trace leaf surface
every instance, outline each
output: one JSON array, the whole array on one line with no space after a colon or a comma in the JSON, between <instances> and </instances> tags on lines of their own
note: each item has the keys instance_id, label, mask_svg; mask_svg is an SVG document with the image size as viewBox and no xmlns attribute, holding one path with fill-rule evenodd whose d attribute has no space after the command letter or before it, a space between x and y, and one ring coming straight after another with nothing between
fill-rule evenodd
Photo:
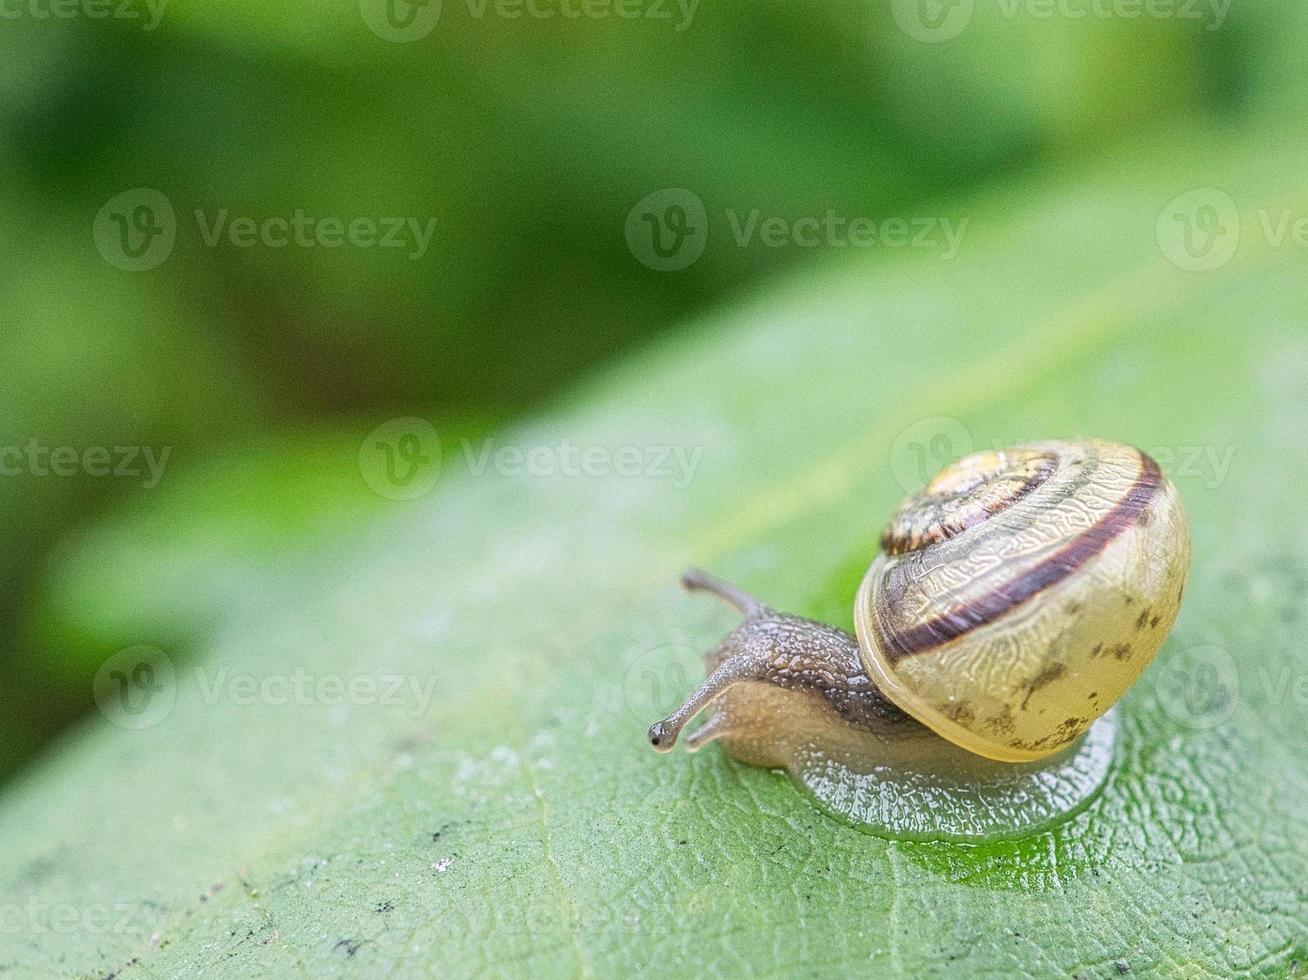
<instances>
[{"instance_id":1,"label":"leaf surface","mask_svg":"<svg viewBox=\"0 0 1308 980\"><path fill-rule=\"evenodd\" d=\"M180 976L571 974L865 974L1275 976L1302 970L1308 948L1308 697L1302 627L1308 608L1308 534L1298 491L1308 462L1308 287L1303 251L1265 235L1259 212L1308 214L1299 146L1284 138L1253 157L1238 134L1197 158L1182 137L1141 147L1092 179L1046 175L933 209L969 226L957 260L910 248L836 257L592 378L543 419L494 436L490 447L541 448L555 472L537 477L482 459L483 440L447 445L438 489L413 504L343 509L348 525L250 579L194 572L196 540L234 504L218 476L173 491L174 534L133 535L144 519L128 515L89 534L55 573L47 618L75 617L79 595L101 595L121 646L153 642L162 607L181 610L165 632L193 638L168 650L176 675L167 717L140 731L91 720L8 790L0 818L0 883L6 915L0 972ZM717 750L660 758L644 742L644 727L694 679L693 657L733 625L727 610L675 588L682 566L702 563L787 609L848 625L853 591L894 503L950 454L1076 433L1118 438L1153 452L1179 487L1193 527L1194 563L1180 622L1158 660L1123 703L1123 756L1102 795L1072 820L1030 838L986 845L893 842L859 833L817 814L780 775L732 763ZM1158 247L1158 215L1179 193L1225 186L1241 207L1240 246L1229 263L1210 273L1183 272ZM565 473L565 446L593 449L608 473ZM335 703L330 679L402 689ZM97 580L130 565L135 586L97 593Z\"/></svg>"}]
</instances>

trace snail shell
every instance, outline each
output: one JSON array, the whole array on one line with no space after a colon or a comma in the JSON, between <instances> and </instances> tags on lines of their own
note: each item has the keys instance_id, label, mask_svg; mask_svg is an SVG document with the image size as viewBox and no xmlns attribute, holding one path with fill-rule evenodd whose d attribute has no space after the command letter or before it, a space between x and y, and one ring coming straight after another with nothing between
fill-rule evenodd
<instances>
[{"instance_id":1,"label":"snail shell","mask_svg":"<svg viewBox=\"0 0 1308 980\"><path fill-rule=\"evenodd\" d=\"M704 711L709 717L685 739L692 752L716 740L730 756L752 765L785 770L818 807L869 832L907 839L984 840L1018 836L1071 815L1088 802L1110 774L1117 729L1109 710L1153 658L1177 616L1189 560L1189 537L1178 495L1151 458L1135 449L1100 440L1036 442L1005 451L977 453L946 468L895 513L854 601L855 636L832 626L777 611L745 590L696 569L682 576L687 589L712 593L738 609L744 620L705 656L709 675L671 714L651 726L647 738L659 752L671 751L685 725Z\"/></svg>"},{"instance_id":2,"label":"snail shell","mask_svg":"<svg viewBox=\"0 0 1308 980\"><path fill-rule=\"evenodd\" d=\"M1136 449L1101 439L1035 442L1005 451L977 453L949 466L899 508L882 536L883 552L872 562L855 600L854 619L864 668L875 684L897 706L945 738L978 755L1010 763L1037 759L1062 750L1120 698L1154 657L1178 614L1189 558L1189 533L1177 493L1152 458Z\"/></svg>"}]
</instances>

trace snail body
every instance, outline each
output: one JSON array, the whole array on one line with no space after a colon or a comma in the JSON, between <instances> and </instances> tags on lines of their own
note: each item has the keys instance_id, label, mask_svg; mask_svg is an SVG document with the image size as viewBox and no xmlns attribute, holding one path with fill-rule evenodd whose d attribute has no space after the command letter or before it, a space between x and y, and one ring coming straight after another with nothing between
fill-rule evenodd
<instances>
[{"instance_id":1,"label":"snail body","mask_svg":"<svg viewBox=\"0 0 1308 980\"><path fill-rule=\"evenodd\" d=\"M822 807L866 827L914 836L968 839L1018 833L1068 812L1090 797L1107 775L1116 725L1108 713L1156 654L1178 614L1189 558L1189 536L1178 494L1152 459L1138 450L1102 440L1036 442L1009 450L977 453L947 467L894 513L854 602L855 633L775 611L744 591L696 570L682 577L688 589L710 591L738 608L745 620L707 655L708 678L674 713L650 728L650 742L659 751L670 751L685 724L707 707L710 717L686 739L691 751L718 739L727 753L748 764L787 770Z\"/></svg>"}]
</instances>

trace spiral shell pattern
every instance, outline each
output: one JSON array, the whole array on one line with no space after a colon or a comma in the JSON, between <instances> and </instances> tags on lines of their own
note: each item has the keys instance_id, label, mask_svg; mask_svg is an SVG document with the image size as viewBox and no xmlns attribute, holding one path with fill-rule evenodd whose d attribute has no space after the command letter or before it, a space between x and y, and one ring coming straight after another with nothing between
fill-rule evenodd
<instances>
[{"instance_id":1,"label":"spiral shell pattern","mask_svg":"<svg viewBox=\"0 0 1308 980\"><path fill-rule=\"evenodd\" d=\"M1177 616L1189 561L1189 533L1177 493L1151 457L1133 448L1102 440L1044 441L998 452L981 452L950 465L900 507L882 536L883 551L869 569L856 599L854 617L864 664L873 680L896 704L947 739L979 755L1014 762L1036 759L1065 749L1122 696L1156 654Z\"/></svg>"}]
</instances>

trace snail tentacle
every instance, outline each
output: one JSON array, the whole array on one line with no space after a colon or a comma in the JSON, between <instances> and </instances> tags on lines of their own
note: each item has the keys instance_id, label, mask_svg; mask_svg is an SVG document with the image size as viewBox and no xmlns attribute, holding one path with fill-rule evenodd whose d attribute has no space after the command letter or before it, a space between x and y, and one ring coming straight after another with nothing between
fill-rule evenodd
<instances>
[{"instance_id":1,"label":"snail tentacle","mask_svg":"<svg viewBox=\"0 0 1308 980\"><path fill-rule=\"evenodd\" d=\"M672 714L649 728L649 741L655 749L665 753L673 748L683 727L711 704L718 704L712 716L692 737L687 747L692 751L715 739L730 739L739 751L747 742L756 746L773 742L773 725L768 722L782 705L796 705L802 713L813 713L865 732L902 724L908 718L878 690L861 668L857 638L838 628L776 611L759 602L757 609L706 656L709 676ZM719 580L703 576L717 587Z\"/></svg>"},{"instance_id":2,"label":"snail tentacle","mask_svg":"<svg viewBox=\"0 0 1308 980\"><path fill-rule=\"evenodd\" d=\"M658 752L669 752L674 748L681 731L698 713L740 681L761 678L767 671L767 658L752 654L747 649L735 647L728 638L710 658L710 662L717 660L717 666L702 683L673 714L651 726L648 735L650 743ZM702 591L713 594L738 610L747 620L770 611L758 597L726 581L697 568L690 568L681 575L682 586L691 592ZM692 751L724 732L720 731L715 735L707 734L687 747ZM705 727L713 725L712 719Z\"/></svg>"},{"instance_id":3,"label":"snail tentacle","mask_svg":"<svg viewBox=\"0 0 1308 980\"><path fill-rule=\"evenodd\" d=\"M728 714L722 711L714 711L702 725L694 731L688 734L685 740L685 747L688 752L695 752L719 738L730 737L735 729Z\"/></svg>"},{"instance_id":4,"label":"snail tentacle","mask_svg":"<svg viewBox=\"0 0 1308 980\"><path fill-rule=\"evenodd\" d=\"M684 588L691 592L704 591L715 595L734 607L747 617L760 613L768 608L762 600L741 588L697 568L690 568L682 574L681 579Z\"/></svg>"},{"instance_id":5,"label":"snail tentacle","mask_svg":"<svg viewBox=\"0 0 1308 980\"><path fill-rule=\"evenodd\" d=\"M710 673L703 683L669 716L649 728L649 743L659 752L669 752L674 748L681 731L692 719L736 684L744 681L764 679L768 671L770 658L746 647L733 649Z\"/></svg>"}]
</instances>

